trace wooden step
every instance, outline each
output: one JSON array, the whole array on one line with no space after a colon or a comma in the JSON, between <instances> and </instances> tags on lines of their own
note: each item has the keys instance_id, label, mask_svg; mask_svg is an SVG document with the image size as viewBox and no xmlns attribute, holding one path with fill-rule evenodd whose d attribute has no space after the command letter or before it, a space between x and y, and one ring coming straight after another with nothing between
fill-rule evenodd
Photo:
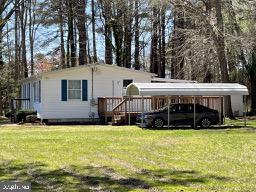
<instances>
[{"instance_id":1,"label":"wooden step","mask_svg":"<svg viewBox=\"0 0 256 192\"><path fill-rule=\"evenodd\" d=\"M114 120L120 120L126 116L124 115L114 115Z\"/></svg>"},{"instance_id":2,"label":"wooden step","mask_svg":"<svg viewBox=\"0 0 256 192\"><path fill-rule=\"evenodd\" d=\"M113 125L120 125L124 122L125 118L125 115L121 114L119 115L114 115L113 118Z\"/></svg>"}]
</instances>

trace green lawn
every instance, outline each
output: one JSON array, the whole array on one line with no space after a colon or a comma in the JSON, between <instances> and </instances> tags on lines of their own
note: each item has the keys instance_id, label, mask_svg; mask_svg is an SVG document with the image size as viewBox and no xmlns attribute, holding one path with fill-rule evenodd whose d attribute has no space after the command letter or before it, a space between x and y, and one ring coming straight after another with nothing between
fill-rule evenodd
<instances>
[{"instance_id":1,"label":"green lawn","mask_svg":"<svg viewBox=\"0 0 256 192\"><path fill-rule=\"evenodd\" d=\"M250 127L256 127L256 117L248 117L246 118L246 122L242 119L244 118L233 120L231 120L227 118L225 119L225 123L226 125L239 126L244 126L245 124ZM253 120L249 119L251 118L255 120Z\"/></svg>"},{"instance_id":2,"label":"green lawn","mask_svg":"<svg viewBox=\"0 0 256 192\"><path fill-rule=\"evenodd\" d=\"M205 130L143 130L135 126L120 127L104 126L63 126L21 127L2 127L0 129L0 181L8 180L31 181L33 191L180 191L249 191L256 191L256 129L250 128L245 129Z\"/></svg>"}]
</instances>

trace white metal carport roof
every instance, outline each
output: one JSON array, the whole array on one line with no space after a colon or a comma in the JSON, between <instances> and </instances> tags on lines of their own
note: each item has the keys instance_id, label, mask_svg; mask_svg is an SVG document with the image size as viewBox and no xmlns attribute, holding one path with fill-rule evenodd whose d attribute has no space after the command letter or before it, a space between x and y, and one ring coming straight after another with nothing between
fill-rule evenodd
<instances>
[{"instance_id":1,"label":"white metal carport roof","mask_svg":"<svg viewBox=\"0 0 256 192\"><path fill-rule=\"evenodd\" d=\"M235 83L132 83L127 87L126 91L126 95L129 96L133 96L137 95L144 96L172 96L170 95L177 96L216 96L239 95L248 95L248 90L246 86Z\"/></svg>"}]
</instances>

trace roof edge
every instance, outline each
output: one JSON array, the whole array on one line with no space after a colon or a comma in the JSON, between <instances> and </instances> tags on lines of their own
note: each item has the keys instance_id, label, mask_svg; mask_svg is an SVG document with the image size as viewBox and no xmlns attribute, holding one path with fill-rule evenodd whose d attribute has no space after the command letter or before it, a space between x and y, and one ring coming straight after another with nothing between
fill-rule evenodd
<instances>
[{"instance_id":1,"label":"roof edge","mask_svg":"<svg viewBox=\"0 0 256 192\"><path fill-rule=\"evenodd\" d=\"M74 67L67 68L54 70L46 72L41 73L37 75L35 75L25 78L21 80L20 79L20 84L21 83L35 79L41 78L44 74L45 75L56 73L68 71L73 70L84 68L88 68L96 66L110 67L122 70L124 70L132 72L147 74L153 76L151 77L156 77L157 75L158 74L143 71L127 68L115 65L105 64L96 63L92 63L87 65L82 65Z\"/></svg>"}]
</instances>

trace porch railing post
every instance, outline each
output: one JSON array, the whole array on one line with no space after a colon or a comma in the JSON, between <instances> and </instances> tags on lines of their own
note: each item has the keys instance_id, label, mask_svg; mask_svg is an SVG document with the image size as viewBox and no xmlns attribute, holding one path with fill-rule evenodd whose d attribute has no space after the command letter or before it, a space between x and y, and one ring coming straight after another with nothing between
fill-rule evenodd
<instances>
[{"instance_id":1,"label":"porch railing post","mask_svg":"<svg viewBox=\"0 0 256 192\"><path fill-rule=\"evenodd\" d=\"M129 117L128 122L129 120L129 125L131 125L131 96L129 96L129 106L128 119Z\"/></svg>"},{"instance_id":2,"label":"porch railing post","mask_svg":"<svg viewBox=\"0 0 256 192\"><path fill-rule=\"evenodd\" d=\"M196 128L196 100L195 102L196 97L194 95L193 100L194 104L193 102L194 106L194 110L193 112L194 114L194 118L193 116L194 120L194 124L193 122L195 130Z\"/></svg>"},{"instance_id":3,"label":"porch railing post","mask_svg":"<svg viewBox=\"0 0 256 192\"><path fill-rule=\"evenodd\" d=\"M221 124L222 108L221 110L222 107L221 102L222 100L220 96L219 98L219 127Z\"/></svg>"},{"instance_id":4,"label":"porch railing post","mask_svg":"<svg viewBox=\"0 0 256 192\"><path fill-rule=\"evenodd\" d=\"M247 101L246 96L243 96L243 100L244 110L244 125L246 128L247 124L246 114L247 112Z\"/></svg>"},{"instance_id":5,"label":"porch railing post","mask_svg":"<svg viewBox=\"0 0 256 192\"><path fill-rule=\"evenodd\" d=\"M168 130L170 126L170 99L168 95Z\"/></svg>"},{"instance_id":6,"label":"porch railing post","mask_svg":"<svg viewBox=\"0 0 256 192\"><path fill-rule=\"evenodd\" d=\"M142 94L141 103L141 109L142 113L141 114L141 127L143 127L144 119L143 112L144 114L144 98Z\"/></svg>"}]
</instances>

